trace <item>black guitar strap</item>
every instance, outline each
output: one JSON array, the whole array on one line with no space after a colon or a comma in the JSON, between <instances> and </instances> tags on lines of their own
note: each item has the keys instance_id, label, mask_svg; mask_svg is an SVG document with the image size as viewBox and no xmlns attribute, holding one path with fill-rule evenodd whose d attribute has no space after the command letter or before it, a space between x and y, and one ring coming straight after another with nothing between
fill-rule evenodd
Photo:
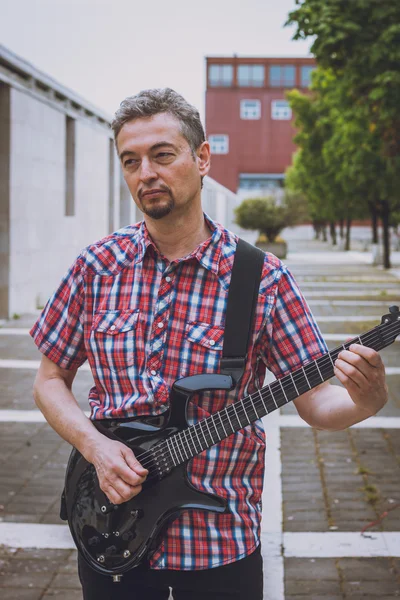
<instances>
[{"instance_id":1,"label":"black guitar strap","mask_svg":"<svg viewBox=\"0 0 400 600\"><path fill-rule=\"evenodd\" d=\"M259 249L239 238L235 255L228 295L225 330L224 334L223 355L221 361L221 372L231 376L236 385L243 374L247 357L247 349L251 334L265 254Z\"/></svg>"}]
</instances>

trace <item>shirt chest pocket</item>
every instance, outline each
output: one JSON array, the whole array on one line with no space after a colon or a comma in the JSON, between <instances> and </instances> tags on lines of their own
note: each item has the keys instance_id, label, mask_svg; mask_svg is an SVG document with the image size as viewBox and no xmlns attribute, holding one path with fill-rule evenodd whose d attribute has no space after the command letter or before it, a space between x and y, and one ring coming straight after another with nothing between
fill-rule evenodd
<instances>
[{"instance_id":1,"label":"shirt chest pocket","mask_svg":"<svg viewBox=\"0 0 400 600\"><path fill-rule=\"evenodd\" d=\"M141 343L138 334L139 310L129 310L97 312L94 316L90 338L90 346L96 362L114 371L123 370L134 364L139 359L139 348Z\"/></svg>"},{"instance_id":2,"label":"shirt chest pocket","mask_svg":"<svg viewBox=\"0 0 400 600\"><path fill-rule=\"evenodd\" d=\"M218 325L191 321L186 324L185 333L188 363L187 367L190 374L205 372L210 372L219 370L219 365L223 344L224 328Z\"/></svg>"}]
</instances>

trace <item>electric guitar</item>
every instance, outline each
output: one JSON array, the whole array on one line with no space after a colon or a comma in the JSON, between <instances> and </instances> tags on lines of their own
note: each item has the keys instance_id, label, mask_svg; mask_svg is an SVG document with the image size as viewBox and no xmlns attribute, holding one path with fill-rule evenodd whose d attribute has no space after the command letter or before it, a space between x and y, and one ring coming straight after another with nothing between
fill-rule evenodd
<instances>
[{"instance_id":1,"label":"electric guitar","mask_svg":"<svg viewBox=\"0 0 400 600\"><path fill-rule=\"evenodd\" d=\"M383 316L380 325L325 354L316 360L307 363L298 369L189 427L186 417L187 401L193 394L207 390L229 390L234 386L231 376L220 374L201 374L177 380L172 387L170 398L170 409L166 414L116 421L109 420L106 427L101 421L93 422L98 430L110 438L127 444L149 473L140 493L129 501L119 505L112 505L100 488L94 466L87 462L77 450L73 449L68 464L65 485L66 512L70 529L78 550L90 566L100 573L112 576L117 582L124 572L137 566L143 558L148 558L154 553L167 526L185 510L202 510L223 513L228 511L226 501L215 495L198 491L187 478L186 467L189 460L254 421L284 406L312 388L333 377L335 361L340 351L348 348L354 342L378 351L392 344L400 332L400 312L398 306L391 306L389 314Z\"/></svg>"}]
</instances>

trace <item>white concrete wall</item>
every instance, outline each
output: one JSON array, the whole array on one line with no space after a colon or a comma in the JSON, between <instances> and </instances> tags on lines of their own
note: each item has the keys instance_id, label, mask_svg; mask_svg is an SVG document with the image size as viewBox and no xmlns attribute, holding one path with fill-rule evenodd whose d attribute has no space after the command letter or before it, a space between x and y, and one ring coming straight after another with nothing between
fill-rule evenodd
<instances>
[{"instance_id":1,"label":"white concrete wall","mask_svg":"<svg viewBox=\"0 0 400 600\"><path fill-rule=\"evenodd\" d=\"M77 120L76 137L76 177L75 216L65 217L65 114L19 90L11 89L10 226L11 235L10 248L10 314L28 312L44 304L75 257L84 246L108 233L109 171L109 140L108 133L83 120Z\"/></svg>"},{"instance_id":2,"label":"white concrete wall","mask_svg":"<svg viewBox=\"0 0 400 600\"><path fill-rule=\"evenodd\" d=\"M202 194L202 202L204 211L213 219L220 223L225 227L250 243L254 243L258 236L258 232L244 230L235 223L235 218L234 209L240 204L241 200L232 192L211 178L205 176Z\"/></svg>"}]
</instances>

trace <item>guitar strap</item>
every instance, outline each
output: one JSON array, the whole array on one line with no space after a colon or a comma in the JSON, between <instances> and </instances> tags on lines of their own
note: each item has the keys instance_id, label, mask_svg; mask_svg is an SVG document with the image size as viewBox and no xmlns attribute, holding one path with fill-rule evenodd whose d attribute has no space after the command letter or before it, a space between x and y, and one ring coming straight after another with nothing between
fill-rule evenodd
<instances>
[{"instance_id":1,"label":"guitar strap","mask_svg":"<svg viewBox=\"0 0 400 600\"><path fill-rule=\"evenodd\" d=\"M224 337L223 354L220 365L222 374L231 375L236 385L243 374L247 358L247 350L253 326L254 317L265 254L264 252L239 238L234 260L228 296Z\"/></svg>"}]
</instances>

